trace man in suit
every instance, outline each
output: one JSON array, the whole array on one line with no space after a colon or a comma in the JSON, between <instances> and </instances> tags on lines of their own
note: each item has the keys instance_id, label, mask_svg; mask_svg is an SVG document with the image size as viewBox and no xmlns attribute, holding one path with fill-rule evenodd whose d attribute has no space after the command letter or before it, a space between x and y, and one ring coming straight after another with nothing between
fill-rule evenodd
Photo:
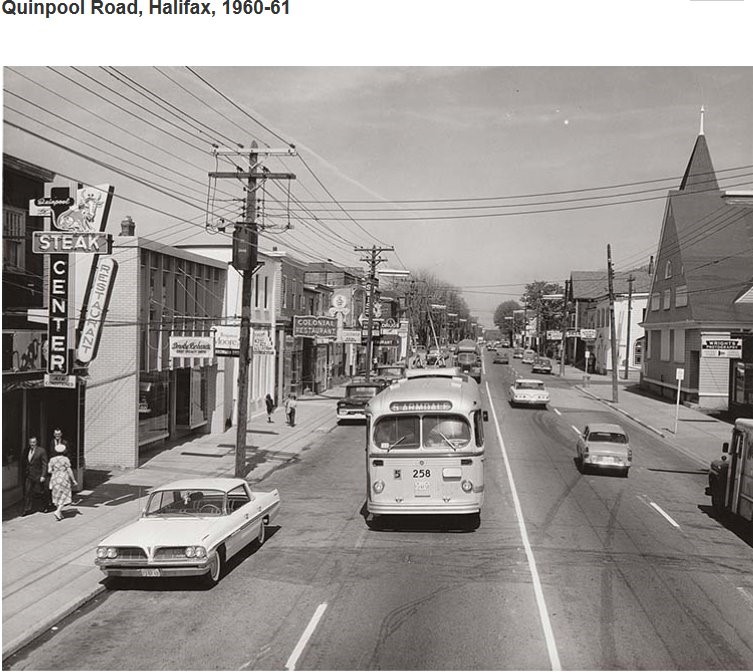
<instances>
[{"instance_id":1,"label":"man in suit","mask_svg":"<svg viewBox=\"0 0 753 672\"><path fill-rule=\"evenodd\" d=\"M59 428L55 428L53 432L53 438L50 444L49 454L53 456L56 452L56 447L63 444L70 457L70 449L69 442L62 438L62 430Z\"/></svg>"},{"instance_id":2,"label":"man in suit","mask_svg":"<svg viewBox=\"0 0 753 672\"><path fill-rule=\"evenodd\" d=\"M43 447L39 445L36 437L30 437L28 451L24 457L26 472L24 492L24 506L23 515L31 514L40 507L44 509L48 507L49 497L47 483L48 475L47 471L48 459L47 454Z\"/></svg>"}]
</instances>

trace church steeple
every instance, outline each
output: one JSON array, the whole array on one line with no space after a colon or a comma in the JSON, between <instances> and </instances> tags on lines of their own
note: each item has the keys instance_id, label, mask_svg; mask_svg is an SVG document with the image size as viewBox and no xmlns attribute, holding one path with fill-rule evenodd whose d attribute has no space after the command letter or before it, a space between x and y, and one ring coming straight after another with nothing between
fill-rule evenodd
<instances>
[{"instance_id":1,"label":"church steeple","mask_svg":"<svg viewBox=\"0 0 753 672\"><path fill-rule=\"evenodd\" d=\"M679 189L683 191L718 191L719 187L707 145L704 133L704 119L705 109L702 105L701 109L699 133Z\"/></svg>"}]
</instances>

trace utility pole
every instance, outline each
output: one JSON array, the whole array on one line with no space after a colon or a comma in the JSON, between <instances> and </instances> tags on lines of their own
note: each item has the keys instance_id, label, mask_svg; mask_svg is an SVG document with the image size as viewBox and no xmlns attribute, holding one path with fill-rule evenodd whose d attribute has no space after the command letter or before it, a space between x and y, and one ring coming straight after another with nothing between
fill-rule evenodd
<instances>
[{"instance_id":1,"label":"utility pole","mask_svg":"<svg viewBox=\"0 0 753 672\"><path fill-rule=\"evenodd\" d=\"M618 403L618 358L616 338L616 329L614 311L614 304L613 271L611 255L611 245L607 244L608 270L608 281L609 303L610 325L611 356L612 370L612 394L614 403Z\"/></svg>"},{"instance_id":2,"label":"utility pole","mask_svg":"<svg viewBox=\"0 0 753 672\"><path fill-rule=\"evenodd\" d=\"M218 150L217 155L248 155L249 172L238 171L232 172L217 172L209 173L210 178L221 179L246 179L246 195L243 220L235 223L233 234L232 264L242 275L240 336L239 343L238 396L235 466L234 475L239 478L246 478L246 441L248 418L248 393L250 385L252 354L250 327L252 284L253 274L259 269L258 256L257 191L265 179L295 179L295 175L288 173L273 173L262 170L259 159L260 152L266 155L276 154L295 155L294 149L276 150L259 150L256 141L252 141L250 150L245 152L234 150Z\"/></svg>"},{"instance_id":3,"label":"utility pole","mask_svg":"<svg viewBox=\"0 0 753 672\"><path fill-rule=\"evenodd\" d=\"M566 278L565 283L565 288L563 298L563 316L561 336L562 336L560 354L560 376L564 378L565 372L565 350L567 343L568 317L568 281Z\"/></svg>"},{"instance_id":4,"label":"utility pole","mask_svg":"<svg viewBox=\"0 0 753 672\"><path fill-rule=\"evenodd\" d=\"M634 276L631 274L628 279L629 292L628 293L627 319L626 342L625 373L625 380L628 380L629 374L630 347L631 329L631 319L632 303L633 283L635 280Z\"/></svg>"},{"instance_id":5,"label":"utility pole","mask_svg":"<svg viewBox=\"0 0 753 672\"><path fill-rule=\"evenodd\" d=\"M367 353L366 382L369 382L371 378L373 342L373 316L374 288L376 281L376 266L386 260L379 257L380 252L390 252L394 251L394 247L379 247L373 246L370 248L354 248L356 252L363 252L370 255L360 260L369 264L369 286L368 291L369 301L367 319Z\"/></svg>"}]
</instances>

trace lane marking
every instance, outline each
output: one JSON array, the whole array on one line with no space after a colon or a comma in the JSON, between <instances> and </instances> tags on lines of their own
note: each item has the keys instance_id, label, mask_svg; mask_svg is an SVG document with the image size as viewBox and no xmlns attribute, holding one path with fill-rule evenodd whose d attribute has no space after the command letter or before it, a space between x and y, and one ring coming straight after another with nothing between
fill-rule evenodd
<instances>
[{"instance_id":1,"label":"lane marking","mask_svg":"<svg viewBox=\"0 0 753 672\"><path fill-rule=\"evenodd\" d=\"M571 428L580 436L581 434L578 428L573 425L571 425Z\"/></svg>"},{"instance_id":2,"label":"lane marking","mask_svg":"<svg viewBox=\"0 0 753 672\"><path fill-rule=\"evenodd\" d=\"M541 583L532 549L529 540L520 502L518 496L501 431L489 388L488 382L485 382L488 399L494 421L514 504L516 514L533 584L534 592L552 670L558 670L562 669L552 627L548 613Z\"/></svg>"},{"instance_id":3,"label":"lane marking","mask_svg":"<svg viewBox=\"0 0 753 672\"><path fill-rule=\"evenodd\" d=\"M753 608L753 596L746 588L742 587L737 587L737 590L741 593L743 597L751 608Z\"/></svg>"},{"instance_id":4,"label":"lane marking","mask_svg":"<svg viewBox=\"0 0 753 672\"><path fill-rule=\"evenodd\" d=\"M295 666L305 647L315 630L319 621L327 608L327 603L322 603L317 608L293 651L285 664L285 669L290 670L295 670Z\"/></svg>"},{"instance_id":5,"label":"lane marking","mask_svg":"<svg viewBox=\"0 0 753 672\"><path fill-rule=\"evenodd\" d=\"M652 501L648 503L653 508L665 518L670 524L679 529L680 525L669 516L659 505Z\"/></svg>"},{"instance_id":6,"label":"lane marking","mask_svg":"<svg viewBox=\"0 0 753 672\"><path fill-rule=\"evenodd\" d=\"M551 409L557 414L557 415L562 416L562 413L556 408Z\"/></svg>"}]
</instances>

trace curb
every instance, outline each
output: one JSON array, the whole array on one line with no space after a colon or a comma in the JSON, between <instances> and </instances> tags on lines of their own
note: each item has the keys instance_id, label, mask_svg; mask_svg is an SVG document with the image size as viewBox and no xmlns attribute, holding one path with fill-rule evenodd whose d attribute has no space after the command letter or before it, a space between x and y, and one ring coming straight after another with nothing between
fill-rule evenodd
<instances>
[{"instance_id":1,"label":"curb","mask_svg":"<svg viewBox=\"0 0 753 672\"><path fill-rule=\"evenodd\" d=\"M632 420L638 424L655 433L665 439L671 438L666 435L665 433L633 415L621 408L617 405L594 394L584 388L581 385L577 384L573 386L593 399L598 401Z\"/></svg>"},{"instance_id":2,"label":"curb","mask_svg":"<svg viewBox=\"0 0 753 672\"><path fill-rule=\"evenodd\" d=\"M24 633L7 644L3 644L2 655L2 660L4 661L41 636L62 620L106 590L105 586L98 583L95 588L89 591L86 595L76 598L71 602L43 620L38 622Z\"/></svg>"}]
</instances>

